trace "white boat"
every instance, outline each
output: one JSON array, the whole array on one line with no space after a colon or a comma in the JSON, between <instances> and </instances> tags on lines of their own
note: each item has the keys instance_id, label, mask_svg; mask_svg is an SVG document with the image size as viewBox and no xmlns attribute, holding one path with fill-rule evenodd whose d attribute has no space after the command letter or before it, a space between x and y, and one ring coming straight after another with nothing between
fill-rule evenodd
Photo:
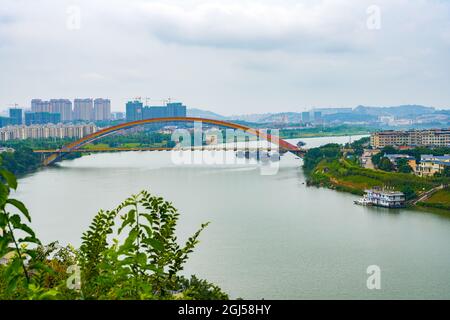
<instances>
[{"instance_id":1,"label":"white boat","mask_svg":"<svg viewBox=\"0 0 450 320\"><path fill-rule=\"evenodd\" d=\"M368 199L364 197L360 199L354 201L354 204L365 206L370 206L374 204Z\"/></svg>"}]
</instances>

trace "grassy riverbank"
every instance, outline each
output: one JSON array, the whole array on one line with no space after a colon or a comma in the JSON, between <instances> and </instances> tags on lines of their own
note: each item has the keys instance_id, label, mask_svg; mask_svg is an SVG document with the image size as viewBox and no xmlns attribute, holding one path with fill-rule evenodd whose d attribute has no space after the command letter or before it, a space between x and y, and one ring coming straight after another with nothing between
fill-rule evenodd
<instances>
[{"instance_id":1,"label":"grassy riverbank","mask_svg":"<svg viewBox=\"0 0 450 320\"><path fill-rule=\"evenodd\" d=\"M349 192L356 194L363 194L365 189L371 188L377 186L385 186L408 193L411 198L414 191L414 196L439 185L439 179L427 179L415 176L411 174L385 172L377 170L365 169L344 159L330 160L323 159L310 174L308 180L310 184L322 186Z\"/></svg>"},{"instance_id":2,"label":"grassy riverbank","mask_svg":"<svg viewBox=\"0 0 450 320\"><path fill-rule=\"evenodd\" d=\"M373 129L367 127L361 126L339 125L341 126L326 127L324 126L311 128L297 129L280 129L280 137L284 139L309 138L316 137L342 136L353 135L360 135L369 134Z\"/></svg>"},{"instance_id":3,"label":"grassy riverbank","mask_svg":"<svg viewBox=\"0 0 450 320\"><path fill-rule=\"evenodd\" d=\"M428 199L422 202L419 202L417 205L424 208L431 209L436 209L441 211L443 210L449 212L450 212L450 188L447 188L442 190L438 191L434 194Z\"/></svg>"},{"instance_id":4,"label":"grassy riverbank","mask_svg":"<svg viewBox=\"0 0 450 320\"><path fill-rule=\"evenodd\" d=\"M340 191L348 192L359 195L363 195L365 189L369 189L377 186L390 188L404 192L407 200L412 200L417 198L423 193L443 184L449 184L449 178L443 177L437 177L427 178L419 177L409 173L389 172L362 168L357 162L357 155L348 155L344 156L341 152L341 146L334 144L330 144L322 147L309 150L305 157L304 168L307 175L307 181L309 185L324 187ZM448 213L450 212L450 189L445 189L437 192L428 199L417 204L416 207L444 210Z\"/></svg>"}]
</instances>

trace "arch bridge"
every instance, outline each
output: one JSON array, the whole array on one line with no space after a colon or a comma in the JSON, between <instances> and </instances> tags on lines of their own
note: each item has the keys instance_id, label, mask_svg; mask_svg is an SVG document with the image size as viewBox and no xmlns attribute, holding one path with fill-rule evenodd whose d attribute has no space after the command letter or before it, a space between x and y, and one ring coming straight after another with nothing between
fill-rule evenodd
<instances>
[{"instance_id":1,"label":"arch bridge","mask_svg":"<svg viewBox=\"0 0 450 320\"><path fill-rule=\"evenodd\" d=\"M225 121L204 118L190 117L167 117L163 118L153 118L127 122L100 130L64 146L60 149L53 152L43 160L43 164L46 166L51 164L66 153L74 152L78 150L83 146L108 135L123 130L147 124L166 122L201 122L219 126L242 130L259 138L277 144L281 152L291 152L297 155L302 156L306 150L298 148L298 147L276 136L243 125ZM42 150L38 152L46 152Z\"/></svg>"}]
</instances>

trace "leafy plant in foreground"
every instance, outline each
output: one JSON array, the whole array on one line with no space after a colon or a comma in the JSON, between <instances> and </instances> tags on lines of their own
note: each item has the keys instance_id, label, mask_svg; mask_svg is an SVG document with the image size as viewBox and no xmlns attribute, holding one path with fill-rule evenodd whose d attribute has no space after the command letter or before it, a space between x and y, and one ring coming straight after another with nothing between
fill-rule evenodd
<instances>
[{"instance_id":1,"label":"leafy plant in foreground","mask_svg":"<svg viewBox=\"0 0 450 320\"><path fill-rule=\"evenodd\" d=\"M30 272L26 265L26 260L34 255L34 251L26 248L30 244L40 244L40 242L36 237L32 229L22 221L23 218L31 223L31 218L24 204L17 200L9 198L11 189L14 190L17 188L17 182L15 176L7 170L2 169L0 172L1 178L3 183L0 183L0 258L12 260L7 266L5 272L8 280L7 285L7 291L11 292L16 289L17 283L23 274L27 286L30 282ZM9 207L15 207L19 213L9 213Z\"/></svg>"},{"instance_id":2,"label":"leafy plant in foreground","mask_svg":"<svg viewBox=\"0 0 450 320\"><path fill-rule=\"evenodd\" d=\"M0 300L5 299L228 299L227 295L218 287L194 276L189 280L179 274L198 241L199 236L207 224L203 224L182 246L178 244L175 232L179 215L176 209L169 203L144 191L127 199L112 211L100 211L94 218L88 230L83 234L81 248L77 250L70 246L62 247L55 241L43 247L33 231L24 221L31 221L30 215L24 204L17 200L10 198L10 191L17 189L17 182L13 174L0 169ZM79 270L81 277L81 288L69 286L69 270ZM111 238L113 235L120 239Z\"/></svg>"},{"instance_id":3,"label":"leafy plant in foreground","mask_svg":"<svg viewBox=\"0 0 450 320\"><path fill-rule=\"evenodd\" d=\"M83 272L83 281L82 290L86 298L97 297L109 299L130 298L171 299L186 290L184 277L178 275L198 242L198 237L208 224L203 224L200 229L192 235L182 247L178 244L175 232L179 214L172 204L157 196L153 196L145 190L129 198L112 211L100 211L94 219L88 231L83 234L83 241L80 251L80 260ZM108 237L114 233L115 228L117 237L125 235L125 239L121 242L114 238L109 242ZM209 292L221 291L209 284L202 287ZM226 294L222 293L215 298L224 298ZM120 218L120 225L115 224Z\"/></svg>"}]
</instances>

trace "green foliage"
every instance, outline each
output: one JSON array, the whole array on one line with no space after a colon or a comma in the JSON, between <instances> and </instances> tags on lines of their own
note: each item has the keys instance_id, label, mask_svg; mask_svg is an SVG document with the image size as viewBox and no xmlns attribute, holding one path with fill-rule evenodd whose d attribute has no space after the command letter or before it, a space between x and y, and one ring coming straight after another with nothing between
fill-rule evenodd
<instances>
[{"instance_id":1,"label":"green foliage","mask_svg":"<svg viewBox=\"0 0 450 320\"><path fill-rule=\"evenodd\" d=\"M41 160L38 154L33 153L32 149L25 145L16 145L15 152L4 152L0 154L1 163L4 168L13 173L17 175L26 173L35 170L40 166Z\"/></svg>"},{"instance_id":2,"label":"green foliage","mask_svg":"<svg viewBox=\"0 0 450 320\"><path fill-rule=\"evenodd\" d=\"M354 154L358 156L358 157L362 155L364 151L364 148L368 146L370 142L370 137L365 137L363 138L362 138L353 142L349 147L353 149L354 149Z\"/></svg>"},{"instance_id":3,"label":"green foliage","mask_svg":"<svg viewBox=\"0 0 450 320\"><path fill-rule=\"evenodd\" d=\"M324 159L330 159L328 160L338 159L341 155L341 146L338 144L328 144L318 148L313 148L308 150L304 157L304 164L303 166L306 172L310 172Z\"/></svg>"},{"instance_id":4,"label":"green foliage","mask_svg":"<svg viewBox=\"0 0 450 320\"><path fill-rule=\"evenodd\" d=\"M435 177L439 177L450 178L450 167L448 166L446 166L442 172L438 173L435 174Z\"/></svg>"},{"instance_id":5,"label":"green foliage","mask_svg":"<svg viewBox=\"0 0 450 320\"><path fill-rule=\"evenodd\" d=\"M304 138L309 137L330 136L353 135L366 134L375 129L362 126L348 125L340 125L336 126L320 126L312 128L292 129L280 129L280 137L284 139Z\"/></svg>"},{"instance_id":6,"label":"green foliage","mask_svg":"<svg viewBox=\"0 0 450 320\"><path fill-rule=\"evenodd\" d=\"M417 196L417 194L415 190L409 185L405 185L399 190L404 193L405 197L406 200L410 200L416 198Z\"/></svg>"},{"instance_id":7,"label":"green foliage","mask_svg":"<svg viewBox=\"0 0 450 320\"><path fill-rule=\"evenodd\" d=\"M31 245L40 245L40 241L37 238L33 230L26 224L32 221L30 215L23 203L15 199L9 197L12 190L16 190L17 186L17 182L15 176L5 169L0 169L0 176L0 257L9 261L5 266L1 266L0 270L2 277L0 288L9 296L13 296L16 292L27 291L38 288L31 277L31 271L37 274L41 270L46 268L36 260L36 251L28 247ZM10 212L11 208L16 212ZM38 292L34 292L35 297Z\"/></svg>"},{"instance_id":8,"label":"green foliage","mask_svg":"<svg viewBox=\"0 0 450 320\"><path fill-rule=\"evenodd\" d=\"M83 268L83 291L86 297L108 298L158 298L167 299L172 297L172 292L178 291L182 288L179 273L198 242L198 237L207 224L203 224L199 230L182 246L178 245L175 229L179 216L177 210L168 202L159 197L153 196L146 191L142 192L129 198L112 211L100 211L95 218L89 229L82 237L83 243L80 249L80 261ZM107 237L115 231L118 237L126 231L126 237L122 243L115 239L109 244ZM116 217L120 217L120 226L115 226Z\"/></svg>"},{"instance_id":9,"label":"green foliage","mask_svg":"<svg viewBox=\"0 0 450 320\"><path fill-rule=\"evenodd\" d=\"M362 194L364 189L379 186L389 186L404 192L409 199L416 197L418 193L432 188L442 183L442 179L428 179L409 174L391 172L387 172L362 168L348 161L341 159L339 160L323 159L308 176L308 184L313 185L324 186L340 190L357 194Z\"/></svg>"},{"instance_id":10,"label":"green foliage","mask_svg":"<svg viewBox=\"0 0 450 320\"><path fill-rule=\"evenodd\" d=\"M412 171L412 169L410 165L409 167L408 160L404 159L399 159L397 162L397 171L403 173L411 173Z\"/></svg>"},{"instance_id":11,"label":"green foliage","mask_svg":"<svg viewBox=\"0 0 450 320\"><path fill-rule=\"evenodd\" d=\"M171 141L171 135L156 132L148 131L139 132L125 135L118 134L105 137L93 143L94 144L100 143L108 145L110 147L129 147L132 145L135 147L166 147L170 148L175 146L175 142Z\"/></svg>"},{"instance_id":12,"label":"green foliage","mask_svg":"<svg viewBox=\"0 0 450 320\"><path fill-rule=\"evenodd\" d=\"M0 267L0 300L5 299L228 299L227 295L218 287L204 280L199 280L194 276L189 280L179 274L199 241L198 239L207 224L203 224L183 245L178 244L175 232L179 214L172 204L144 191L127 199L115 209L110 211L100 210L93 220L88 230L83 234L81 248L77 250L70 246L61 248L56 241L44 247L33 231L26 223L31 221L30 215L24 204L17 200L10 198L10 191L17 189L17 181L13 174L1 168L0 173ZM80 269L81 288L71 288L67 286L69 278L68 271L72 269ZM10 213L12 207L15 212Z\"/></svg>"},{"instance_id":13,"label":"green foliage","mask_svg":"<svg viewBox=\"0 0 450 320\"><path fill-rule=\"evenodd\" d=\"M2 142L2 146L13 148L16 152L5 152L0 154L0 159L4 168L16 175L20 175L35 171L41 166L42 161L41 156L33 151L39 149L59 149L71 142L76 140L72 138L57 139L51 138L45 139L37 139L13 140ZM93 145L101 144L107 147L174 147L175 142L171 141L171 136L166 134L145 131L126 135L120 135L120 134L108 136L93 142ZM64 155L64 159L73 159L81 157L81 153L70 153Z\"/></svg>"},{"instance_id":14,"label":"green foliage","mask_svg":"<svg viewBox=\"0 0 450 320\"><path fill-rule=\"evenodd\" d=\"M385 171L390 172L394 171L394 166L390 160L386 157L382 157L379 162L378 167L379 169Z\"/></svg>"}]
</instances>

